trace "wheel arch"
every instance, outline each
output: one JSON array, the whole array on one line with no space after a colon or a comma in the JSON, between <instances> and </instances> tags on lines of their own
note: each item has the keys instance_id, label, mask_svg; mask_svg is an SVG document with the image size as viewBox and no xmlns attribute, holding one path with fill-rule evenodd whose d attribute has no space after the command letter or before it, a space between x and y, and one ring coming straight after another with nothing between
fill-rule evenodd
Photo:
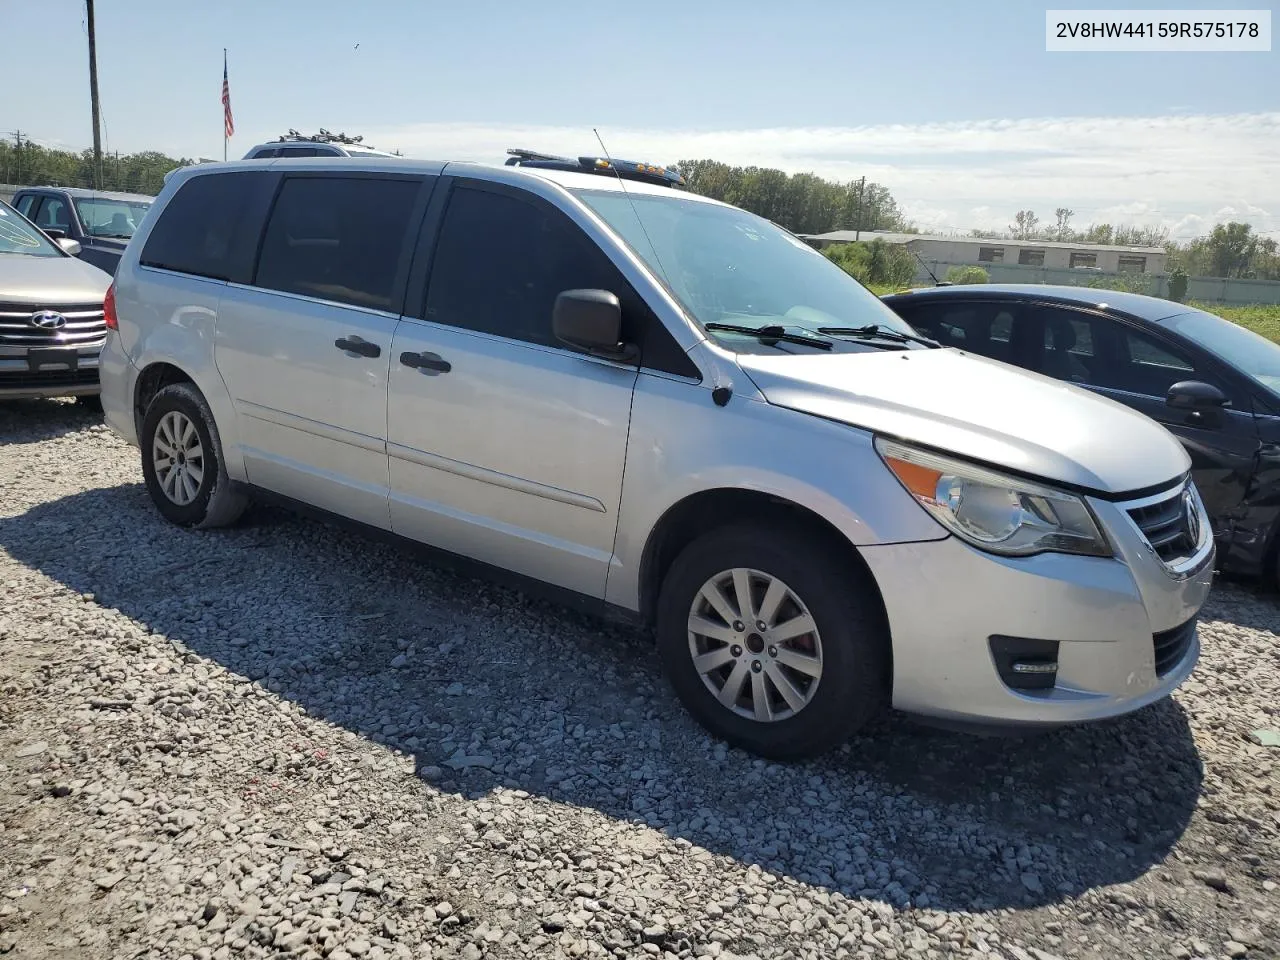
<instances>
[{"instance_id":1,"label":"wheel arch","mask_svg":"<svg viewBox=\"0 0 1280 960\"><path fill-rule=\"evenodd\" d=\"M654 623L658 596L667 571L683 549L699 537L715 529L737 522L781 522L793 529L802 529L823 542L846 562L868 585L887 629L888 620L882 596L874 576L855 545L833 524L812 509L780 496L755 490L721 487L701 491L689 495L670 506L662 515L648 537L641 555L639 574L641 614L647 623Z\"/></svg>"},{"instance_id":2,"label":"wheel arch","mask_svg":"<svg viewBox=\"0 0 1280 960\"><path fill-rule=\"evenodd\" d=\"M142 423L151 402L158 393L167 386L177 383L190 383L199 389L199 386L191 375L178 365L167 361L155 361L144 367L140 372L135 382L132 403L132 409L136 427L140 437Z\"/></svg>"}]
</instances>

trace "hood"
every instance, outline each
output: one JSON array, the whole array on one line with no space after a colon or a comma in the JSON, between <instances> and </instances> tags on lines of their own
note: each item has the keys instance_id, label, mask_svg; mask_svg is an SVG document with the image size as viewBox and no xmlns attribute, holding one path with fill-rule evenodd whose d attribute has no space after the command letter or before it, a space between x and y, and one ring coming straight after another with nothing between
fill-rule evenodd
<instances>
[{"instance_id":1,"label":"hood","mask_svg":"<svg viewBox=\"0 0 1280 960\"><path fill-rule=\"evenodd\" d=\"M0 302L26 304L36 307L102 302L112 278L105 272L75 257L39 257L0 253Z\"/></svg>"},{"instance_id":2,"label":"hood","mask_svg":"<svg viewBox=\"0 0 1280 960\"><path fill-rule=\"evenodd\" d=\"M945 349L775 356L739 353L737 361L770 403L866 429L1035 477L1106 494L1124 493L1170 482L1190 469L1190 459L1178 441L1157 422L1120 404L1080 388L995 361Z\"/></svg>"}]
</instances>

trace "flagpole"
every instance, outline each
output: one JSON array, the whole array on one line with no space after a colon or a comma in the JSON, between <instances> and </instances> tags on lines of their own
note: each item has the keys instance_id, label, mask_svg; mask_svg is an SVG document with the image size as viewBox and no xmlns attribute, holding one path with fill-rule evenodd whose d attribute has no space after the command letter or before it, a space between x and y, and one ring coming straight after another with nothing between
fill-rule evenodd
<instances>
[{"instance_id":1,"label":"flagpole","mask_svg":"<svg viewBox=\"0 0 1280 960\"><path fill-rule=\"evenodd\" d=\"M224 130L224 162L227 162L227 139L225 115L225 104L224 106L223 128ZM224 47L224 83L227 76L227 51Z\"/></svg>"}]
</instances>

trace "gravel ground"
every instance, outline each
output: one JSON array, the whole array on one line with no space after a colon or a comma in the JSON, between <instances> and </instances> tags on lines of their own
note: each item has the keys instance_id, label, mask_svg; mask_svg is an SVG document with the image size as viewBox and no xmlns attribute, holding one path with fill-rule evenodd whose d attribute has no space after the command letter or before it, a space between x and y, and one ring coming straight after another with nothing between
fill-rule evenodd
<instances>
[{"instance_id":1,"label":"gravel ground","mask_svg":"<svg viewBox=\"0 0 1280 960\"><path fill-rule=\"evenodd\" d=\"M261 507L233 531L188 533L164 524L145 496L136 453L69 402L0 404L0 953L24 958L429 957L977 957L1031 960L1280 956L1278 750L1249 743L1249 730L1280 726L1276 598L1220 584L1207 610L1202 666L1173 699L1116 722L1023 739L985 739L927 731L894 716L822 762L775 766L709 740L674 701L643 638L433 567L394 549Z\"/></svg>"}]
</instances>

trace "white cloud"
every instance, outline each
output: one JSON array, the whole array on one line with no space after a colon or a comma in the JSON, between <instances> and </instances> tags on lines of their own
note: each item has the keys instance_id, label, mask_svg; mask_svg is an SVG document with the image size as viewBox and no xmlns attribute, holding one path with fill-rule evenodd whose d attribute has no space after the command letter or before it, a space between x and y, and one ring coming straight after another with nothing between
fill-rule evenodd
<instances>
[{"instance_id":1,"label":"white cloud","mask_svg":"<svg viewBox=\"0 0 1280 960\"><path fill-rule=\"evenodd\" d=\"M777 128L737 130L602 129L608 147L614 155L667 163L682 159L713 158L740 165L760 165L848 180L864 175L889 187L907 213L926 229L1002 228L1018 209L1031 208L1047 220L1058 205L1073 208L1075 226L1102 221L1164 225L1179 237L1192 236L1224 218L1247 218L1260 232L1280 231L1280 155L1280 112L1243 115L1178 115L1114 118L1054 118L854 127ZM368 142L415 156L500 162L507 147L521 146L575 155L601 152L589 127L441 123L408 125L369 131Z\"/></svg>"}]
</instances>

